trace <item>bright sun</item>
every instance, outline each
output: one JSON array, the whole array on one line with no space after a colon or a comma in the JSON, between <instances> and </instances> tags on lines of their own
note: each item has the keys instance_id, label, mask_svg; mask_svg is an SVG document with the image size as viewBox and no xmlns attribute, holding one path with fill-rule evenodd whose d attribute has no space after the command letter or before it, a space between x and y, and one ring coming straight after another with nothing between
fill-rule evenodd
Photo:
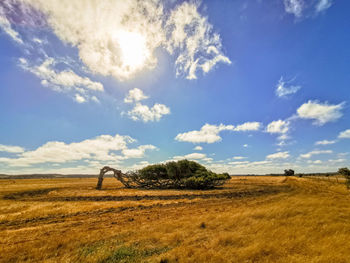
<instances>
[{"instance_id":1,"label":"bright sun","mask_svg":"<svg viewBox=\"0 0 350 263\"><path fill-rule=\"evenodd\" d=\"M122 62L127 69L131 72L142 68L150 55L149 49L147 47L146 42L146 38L142 35L138 33L134 32L120 31L116 37L121 51L121 58Z\"/></svg>"}]
</instances>

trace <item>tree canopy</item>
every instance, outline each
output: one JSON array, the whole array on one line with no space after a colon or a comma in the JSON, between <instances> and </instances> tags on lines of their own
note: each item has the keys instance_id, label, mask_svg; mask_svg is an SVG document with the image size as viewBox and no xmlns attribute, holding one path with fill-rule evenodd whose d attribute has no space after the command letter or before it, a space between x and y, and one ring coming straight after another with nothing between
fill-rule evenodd
<instances>
[{"instance_id":1,"label":"tree canopy","mask_svg":"<svg viewBox=\"0 0 350 263\"><path fill-rule=\"evenodd\" d=\"M193 161L185 160L181 160L176 162L174 161L168 162L164 164L158 164L150 165L142 169L137 172L137 176L142 180L147 181L151 184L159 184L164 185L165 188L178 188L201 189L208 189L223 184L226 180L230 178L229 173L218 174L206 169L205 167L198 163Z\"/></svg>"}]
</instances>

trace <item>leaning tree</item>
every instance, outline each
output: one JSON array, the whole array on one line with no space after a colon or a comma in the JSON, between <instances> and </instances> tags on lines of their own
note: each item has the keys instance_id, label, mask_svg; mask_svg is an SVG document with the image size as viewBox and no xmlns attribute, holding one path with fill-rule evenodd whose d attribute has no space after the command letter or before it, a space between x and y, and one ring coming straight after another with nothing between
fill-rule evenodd
<instances>
[{"instance_id":1,"label":"leaning tree","mask_svg":"<svg viewBox=\"0 0 350 263\"><path fill-rule=\"evenodd\" d=\"M172 188L179 189L210 189L223 184L227 180L230 178L229 173L218 174L206 169L206 168L197 162L185 160L181 160L176 162L173 161L162 164L149 165L135 172L131 172L123 173L119 170L106 166L101 169L100 172L96 189L101 189L104 175L109 172L113 172L113 176L122 183L125 187L130 188L164 189L168 189Z\"/></svg>"}]
</instances>

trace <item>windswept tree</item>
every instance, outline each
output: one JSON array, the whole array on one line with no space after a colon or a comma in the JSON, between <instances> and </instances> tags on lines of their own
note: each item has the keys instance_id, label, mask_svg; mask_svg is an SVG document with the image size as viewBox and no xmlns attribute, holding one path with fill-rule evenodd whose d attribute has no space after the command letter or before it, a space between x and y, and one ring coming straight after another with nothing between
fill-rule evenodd
<instances>
[{"instance_id":1,"label":"windswept tree","mask_svg":"<svg viewBox=\"0 0 350 263\"><path fill-rule=\"evenodd\" d=\"M223 184L226 180L230 179L229 173L218 174L206 169L206 168L197 162L185 160L181 160L176 162L174 161L163 164L156 164L147 166L135 172L129 172L124 174L119 170L108 167L103 167L100 172L97 189L101 189L104 174L110 171L112 171L115 178L119 180L125 187L130 188L166 189L172 188L179 189L210 189Z\"/></svg>"}]
</instances>

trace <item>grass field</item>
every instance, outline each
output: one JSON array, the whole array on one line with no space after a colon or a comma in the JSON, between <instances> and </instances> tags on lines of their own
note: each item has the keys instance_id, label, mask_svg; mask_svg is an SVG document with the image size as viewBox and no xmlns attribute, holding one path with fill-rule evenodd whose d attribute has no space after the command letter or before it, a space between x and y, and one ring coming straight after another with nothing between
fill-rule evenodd
<instances>
[{"instance_id":1,"label":"grass field","mask_svg":"<svg viewBox=\"0 0 350 263\"><path fill-rule=\"evenodd\" d=\"M338 262L350 262L350 194L343 184L330 181L291 177L251 177L234 177L220 189L204 191L174 190L144 190L126 189L113 178L105 178L102 191L95 190L96 178L82 179L34 179L0 180L0 262L181 262Z\"/></svg>"}]
</instances>

